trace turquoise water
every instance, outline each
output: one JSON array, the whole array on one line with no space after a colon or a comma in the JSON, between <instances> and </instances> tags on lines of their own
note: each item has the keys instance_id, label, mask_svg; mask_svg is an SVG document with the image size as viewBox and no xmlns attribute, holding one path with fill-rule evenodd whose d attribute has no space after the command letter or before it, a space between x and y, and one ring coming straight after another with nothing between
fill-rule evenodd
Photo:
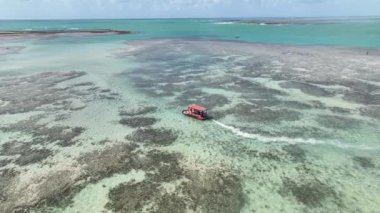
<instances>
[{"instance_id":1,"label":"turquoise water","mask_svg":"<svg viewBox=\"0 0 380 213\"><path fill-rule=\"evenodd\" d=\"M316 21L309 21L310 24L265 25L249 24L230 24L222 19L188 19L128 20L88 20L58 21L0 21L0 30L36 30L59 29L107 29L128 30L140 33L133 36L126 36L122 39L163 38L171 38L175 37L235 40L264 43L307 45L332 45L365 48L380 48L380 19L373 18L371 19L353 19L334 21L325 20L320 22Z\"/></svg>"},{"instance_id":2,"label":"turquoise water","mask_svg":"<svg viewBox=\"0 0 380 213\"><path fill-rule=\"evenodd\" d=\"M137 33L129 35L69 35L4 38L0 36L0 212L221 212L377 212L380 201L380 57L376 49L380 48L380 19L306 20L307 24L292 23L279 25L242 24L221 19L122 20L30 21L0 21L0 31L13 30L92 29L130 30ZM197 103L208 108L212 119L202 122L183 116L181 112L191 103Z\"/></svg>"}]
</instances>

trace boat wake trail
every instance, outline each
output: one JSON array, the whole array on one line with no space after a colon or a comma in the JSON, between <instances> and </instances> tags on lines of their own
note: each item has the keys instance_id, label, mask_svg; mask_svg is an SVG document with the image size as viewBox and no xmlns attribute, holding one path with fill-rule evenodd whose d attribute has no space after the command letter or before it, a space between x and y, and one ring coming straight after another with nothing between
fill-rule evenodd
<instances>
[{"instance_id":1,"label":"boat wake trail","mask_svg":"<svg viewBox=\"0 0 380 213\"><path fill-rule=\"evenodd\" d=\"M221 127L230 131L236 135L240 137L252 139L267 143L276 143L298 144L302 144L321 145L319 144L329 145L341 148L348 149L374 150L379 150L380 148L380 147L368 146L356 145L344 144L338 141L329 141L314 139L295 138L283 137L277 137L263 136L259 134L246 133L235 127L227 125L215 120L211 120L215 123Z\"/></svg>"}]
</instances>

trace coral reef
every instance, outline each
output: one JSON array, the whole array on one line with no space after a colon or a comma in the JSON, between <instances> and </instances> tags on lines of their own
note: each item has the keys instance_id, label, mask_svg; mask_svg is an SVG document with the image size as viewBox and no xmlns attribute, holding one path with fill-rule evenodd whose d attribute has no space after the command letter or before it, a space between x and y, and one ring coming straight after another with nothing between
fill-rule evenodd
<instances>
[{"instance_id":1,"label":"coral reef","mask_svg":"<svg viewBox=\"0 0 380 213\"><path fill-rule=\"evenodd\" d=\"M120 124L128 126L134 128L141 127L145 127L150 126L156 123L158 119L146 117L129 117L127 118L122 118L119 122Z\"/></svg>"},{"instance_id":2,"label":"coral reef","mask_svg":"<svg viewBox=\"0 0 380 213\"><path fill-rule=\"evenodd\" d=\"M130 135L126 136L126 139L136 142L144 143L154 145L161 145L166 146L171 144L176 141L178 137L178 133L172 130L168 130L163 128L156 129L152 128L140 128L135 131Z\"/></svg>"}]
</instances>

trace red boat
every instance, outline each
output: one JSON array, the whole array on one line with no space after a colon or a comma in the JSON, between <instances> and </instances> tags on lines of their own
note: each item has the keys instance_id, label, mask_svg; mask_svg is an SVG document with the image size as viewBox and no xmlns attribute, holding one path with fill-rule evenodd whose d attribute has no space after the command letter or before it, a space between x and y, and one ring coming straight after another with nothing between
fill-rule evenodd
<instances>
[{"instance_id":1,"label":"red boat","mask_svg":"<svg viewBox=\"0 0 380 213\"><path fill-rule=\"evenodd\" d=\"M182 111L183 114L190 117L200 120L206 120L207 118L207 109L203 107L193 104L188 107L188 109Z\"/></svg>"}]
</instances>

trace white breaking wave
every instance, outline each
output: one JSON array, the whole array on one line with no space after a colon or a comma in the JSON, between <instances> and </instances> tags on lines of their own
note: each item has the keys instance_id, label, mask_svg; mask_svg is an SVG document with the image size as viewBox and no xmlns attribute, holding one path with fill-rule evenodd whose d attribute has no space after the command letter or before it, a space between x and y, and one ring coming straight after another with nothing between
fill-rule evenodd
<instances>
[{"instance_id":1,"label":"white breaking wave","mask_svg":"<svg viewBox=\"0 0 380 213\"><path fill-rule=\"evenodd\" d=\"M215 120L212 120L213 122L222 127L230 131L236 135L245 138L253 139L267 143L275 142L279 142L291 144L310 144L314 145L323 144L329 145L341 148L349 149L350 148L354 149L371 150L375 150L380 149L380 147L371 146L353 145L344 144L338 141L328 141L313 139L296 138L282 137L277 137L263 136L259 134L257 134L247 133L242 131L238 128L224 124Z\"/></svg>"},{"instance_id":2,"label":"white breaking wave","mask_svg":"<svg viewBox=\"0 0 380 213\"><path fill-rule=\"evenodd\" d=\"M236 24L233 22L217 22L213 24L223 25L227 25Z\"/></svg>"}]
</instances>

